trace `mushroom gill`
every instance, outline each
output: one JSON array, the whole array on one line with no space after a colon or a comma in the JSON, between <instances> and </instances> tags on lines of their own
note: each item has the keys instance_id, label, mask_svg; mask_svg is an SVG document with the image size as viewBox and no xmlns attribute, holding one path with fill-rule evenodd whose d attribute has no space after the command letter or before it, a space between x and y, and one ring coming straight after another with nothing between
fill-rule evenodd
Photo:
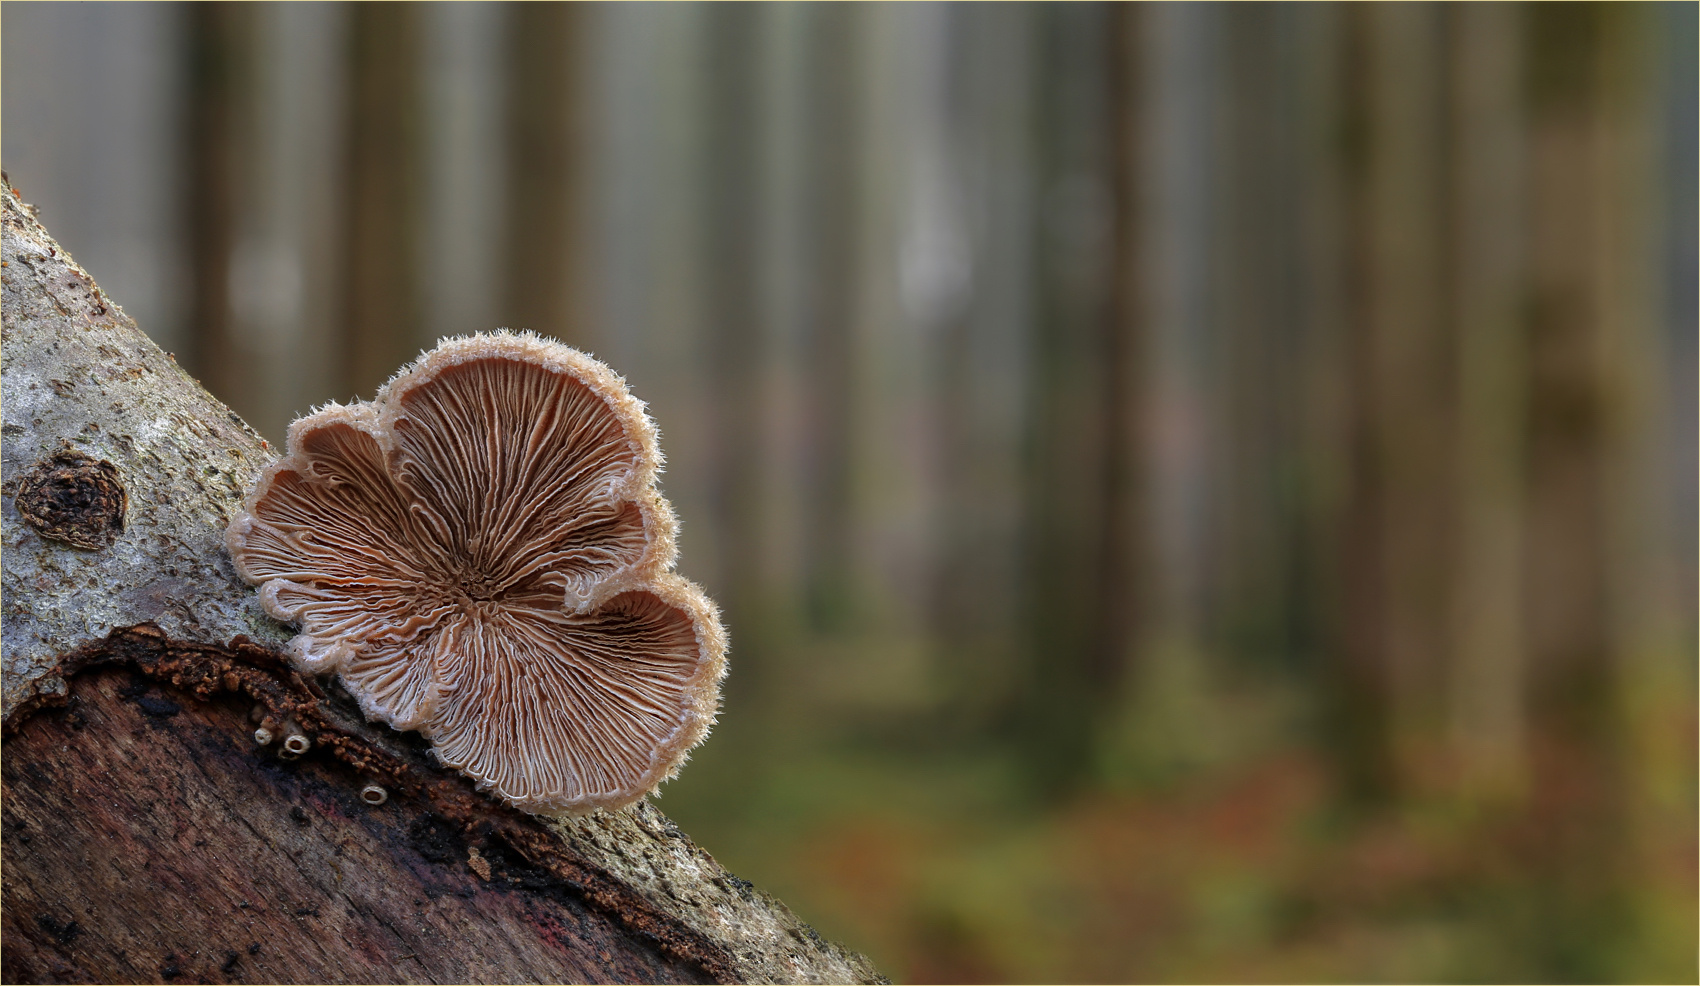
<instances>
[{"instance_id":1,"label":"mushroom gill","mask_svg":"<svg viewBox=\"0 0 1700 986\"><path fill-rule=\"evenodd\" d=\"M654 427L621 378L592 357L534 335L502 331L446 341L394 376L372 403L326 406L290 425L286 454L263 473L227 532L237 572L260 588L266 612L301 629L287 650L303 672L337 673L368 717L429 735L439 758L510 803L531 812L572 812L631 803L671 776L714 721L726 642L712 601L671 570L675 558L673 514L654 486L661 460Z\"/></svg>"}]
</instances>

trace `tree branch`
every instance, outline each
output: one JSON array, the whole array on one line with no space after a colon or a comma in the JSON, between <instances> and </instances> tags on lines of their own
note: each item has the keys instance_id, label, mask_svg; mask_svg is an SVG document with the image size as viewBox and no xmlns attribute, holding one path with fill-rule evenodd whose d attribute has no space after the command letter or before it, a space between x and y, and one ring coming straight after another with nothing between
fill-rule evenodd
<instances>
[{"instance_id":1,"label":"tree branch","mask_svg":"<svg viewBox=\"0 0 1700 986\"><path fill-rule=\"evenodd\" d=\"M878 982L868 960L822 939L777 901L729 874L649 804L570 820L537 819L482 796L462 776L435 766L419 736L368 724L336 683L302 679L276 650L290 634L263 614L222 547L228 518L272 449L161 352L53 240L3 178L3 428L0 442L3 566L4 863L3 978L7 981L394 981ZM287 735L309 742L300 757L283 750ZM260 727L277 740L256 745Z\"/></svg>"}]
</instances>

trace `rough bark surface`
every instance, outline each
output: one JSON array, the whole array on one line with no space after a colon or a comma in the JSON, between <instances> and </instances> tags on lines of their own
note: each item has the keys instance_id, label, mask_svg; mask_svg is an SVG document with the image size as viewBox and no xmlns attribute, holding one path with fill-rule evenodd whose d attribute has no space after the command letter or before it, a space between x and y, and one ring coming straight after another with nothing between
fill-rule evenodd
<instances>
[{"instance_id":1,"label":"rough bark surface","mask_svg":"<svg viewBox=\"0 0 1700 986\"><path fill-rule=\"evenodd\" d=\"M56 244L7 182L1 184L3 223L3 583L3 912L4 981L633 982L882 982L864 958L823 940L777 901L729 874L649 804L569 820L538 819L485 798L458 774L436 767L419 736L368 724L333 681L303 680L276 651L290 633L264 615L223 552L222 532L244 489L273 453L262 439L174 365ZM288 735L311 742L298 758L281 749ZM384 789L381 805L361 797L369 785ZM262 726L277 740L255 744Z\"/></svg>"},{"instance_id":2,"label":"rough bark surface","mask_svg":"<svg viewBox=\"0 0 1700 986\"><path fill-rule=\"evenodd\" d=\"M52 671L59 656L118 627L154 622L175 638L223 641L239 634L278 646L289 634L262 613L254 593L238 579L221 544L229 513L272 452L262 439L175 365L53 240L6 182L0 216L0 315L0 390L5 395L0 438L0 492L5 495L0 557L3 574L0 715L8 716L33 693L59 694L65 686ZM63 453L110 463L129 501L121 529L105 548L86 551L47 536L18 512L16 499L27 478Z\"/></svg>"}]
</instances>

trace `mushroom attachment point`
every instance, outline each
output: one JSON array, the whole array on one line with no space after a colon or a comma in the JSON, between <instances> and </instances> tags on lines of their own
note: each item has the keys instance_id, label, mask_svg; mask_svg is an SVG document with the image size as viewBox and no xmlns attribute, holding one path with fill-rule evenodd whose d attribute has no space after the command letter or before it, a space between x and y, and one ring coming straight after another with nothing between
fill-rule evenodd
<instances>
[{"instance_id":1,"label":"mushroom attachment point","mask_svg":"<svg viewBox=\"0 0 1700 986\"><path fill-rule=\"evenodd\" d=\"M286 454L263 472L227 532L231 557L270 615L301 628L286 650L302 672L338 675L369 718L429 736L437 757L505 801L530 813L565 814L632 804L674 774L714 721L727 643L714 605L698 587L674 573L676 521L654 484L661 462L655 427L620 377L596 359L534 334L500 331L444 341L393 377L371 403L329 404L290 425Z\"/></svg>"}]
</instances>

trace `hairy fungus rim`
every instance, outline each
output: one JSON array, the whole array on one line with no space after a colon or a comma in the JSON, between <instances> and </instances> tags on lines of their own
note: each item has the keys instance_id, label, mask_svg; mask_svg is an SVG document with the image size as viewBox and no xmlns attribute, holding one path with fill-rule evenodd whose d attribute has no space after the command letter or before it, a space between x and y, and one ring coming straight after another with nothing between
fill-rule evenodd
<instances>
[{"instance_id":1,"label":"hairy fungus rim","mask_svg":"<svg viewBox=\"0 0 1700 986\"><path fill-rule=\"evenodd\" d=\"M498 359L534 366L577 383L602 402L618 423L634 464L622 484L611 489L613 501L635 505L641 513L645 538L641 555L625 565L597 576L583 596L564 598L562 612L583 615L601 609L623 594L645 592L690 619L696 644L691 675L681 687L676 724L652 751L647 767L622 791L602 797L516 799L496 791L505 802L540 815L568 816L629 805L656 791L660 784L678 775L689 750L705 738L718 712L720 682L726 670L726 636L713 602L694 584L670 571L676 557L677 521L669 503L654 486L662 464L657 432L641 400L632 395L619 375L595 358L533 333L504 330L439 341L438 346L397 372L370 402L325 404L289 425L285 454L264 468L226 532L226 541L238 573L268 598L291 580L255 578L246 562L247 538L258 521L258 507L274 491L278 478L289 471L316 482L308 447L309 439L323 429L345 426L374 440L390 480L399 486L396 459L402 450L396 426L406 415L406 397L452 368ZM287 647L297 667L320 674L339 672L349 649L343 638L320 639L301 632ZM375 712L363 694L352 690L367 718L430 735L435 712L429 709L403 723ZM317 644L329 649L327 660L309 660L300 649ZM267 612L285 622L294 621L267 604Z\"/></svg>"},{"instance_id":2,"label":"hairy fungus rim","mask_svg":"<svg viewBox=\"0 0 1700 986\"><path fill-rule=\"evenodd\" d=\"M617 501L634 505L642 512L647 541L642 554L632 562L599 578L585 597L571 604L574 612L591 612L622 592L635 588L654 575L670 570L677 559L677 518L669 503L654 486L664 463L657 431L644 402L631 394L623 378L594 357L529 332L498 331L446 339L390 377L371 402L327 403L294 420L288 427L284 454L264 468L243 501L242 509L227 528L226 545L240 575L255 586L271 581L252 578L244 561L246 535L254 523L256 506L270 494L278 476L288 471L310 477L304 446L309 434L341 424L373 438L384 456L386 470L394 482L394 458L399 450L394 431L406 394L436 379L446 369L488 359L512 359L538 366L576 381L604 402L620 424L637 467L617 494Z\"/></svg>"},{"instance_id":3,"label":"hairy fungus rim","mask_svg":"<svg viewBox=\"0 0 1700 986\"><path fill-rule=\"evenodd\" d=\"M619 422L637 467L619 492L620 501L637 504L643 512L648 542L642 556L623 569L607 574L576 608L581 612L592 609L649 574L670 569L676 562L676 517L654 487L664 465L658 431L647 411L647 404L631 393L623 377L595 357L529 331L516 332L506 329L439 340L438 345L396 372L379 390L370 405L386 442L386 456L393 455L396 422L402 417L405 397L451 368L492 359L507 359L538 366L577 382L602 401Z\"/></svg>"},{"instance_id":4,"label":"hairy fungus rim","mask_svg":"<svg viewBox=\"0 0 1700 986\"><path fill-rule=\"evenodd\" d=\"M720 702L719 687L726 674L728 642L715 603L694 582L672 573L661 573L645 583L624 590L609 598L604 605L612 605L620 596L647 594L690 618L699 657L692 674L681 689L682 700L678 708L678 721L672 732L657 744L645 770L626 790L605 796L593 795L575 799L502 799L538 816L566 818L585 815L598 810L619 810L657 792L660 785L676 777L688 760L689 751L701 742L717 720Z\"/></svg>"}]
</instances>

